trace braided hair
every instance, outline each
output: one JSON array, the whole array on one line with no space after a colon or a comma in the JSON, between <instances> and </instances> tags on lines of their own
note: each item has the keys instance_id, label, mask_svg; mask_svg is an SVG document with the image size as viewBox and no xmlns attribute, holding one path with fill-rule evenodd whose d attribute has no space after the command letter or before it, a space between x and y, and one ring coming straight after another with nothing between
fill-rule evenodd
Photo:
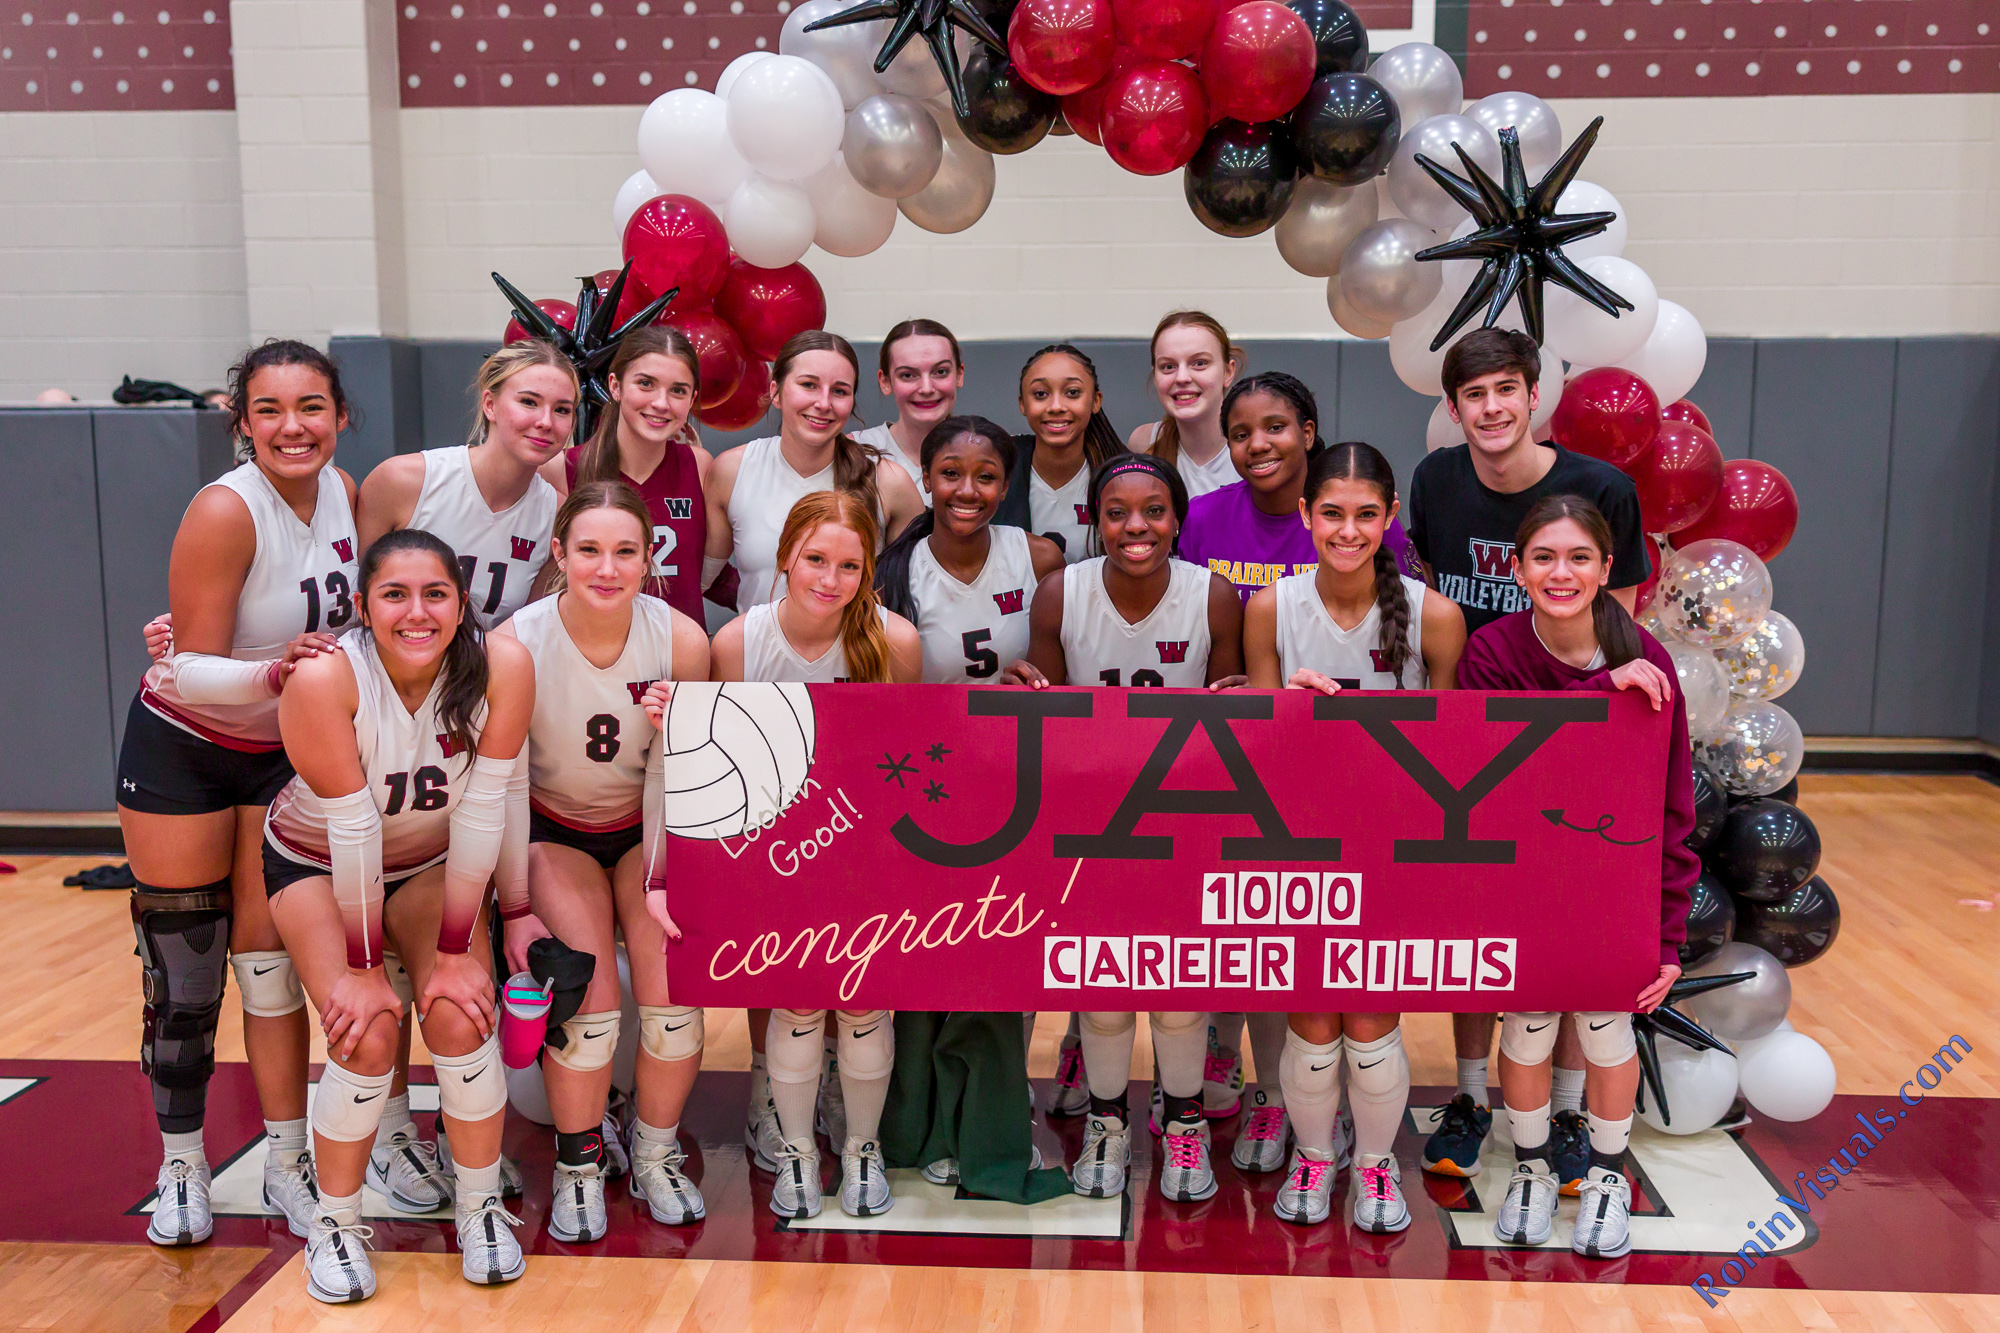
<instances>
[{"instance_id":1,"label":"braided hair","mask_svg":"<svg viewBox=\"0 0 2000 1333\"><path fill-rule=\"evenodd\" d=\"M1381 452L1365 442L1339 442L1314 454L1308 464L1304 496L1309 511L1323 487L1336 480L1355 480L1376 488L1385 511L1398 500L1393 468ZM1409 642L1410 609L1397 560L1384 543L1378 545L1373 558L1375 600L1380 613L1380 647L1384 670L1395 678L1397 690L1404 688L1403 669L1411 654Z\"/></svg>"},{"instance_id":2,"label":"braided hair","mask_svg":"<svg viewBox=\"0 0 2000 1333\"><path fill-rule=\"evenodd\" d=\"M1127 447L1101 406L1089 417L1083 437L1086 465L1094 470L1108 458L1128 452ZM1024 387L1032 368L1044 357L1056 354L1068 356L1082 365L1090 377L1093 393L1100 391L1100 379L1093 362L1081 349L1067 342L1055 342L1034 351L1024 363L1019 378Z\"/></svg>"},{"instance_id":3,"label":"braided hair","mask_svg":"<svg viewBox=\"0 0 2000 1333\"><path fill-rule=\"evenodd\" d=\"M1174 544L1170 554L1177 556L1179 535L1189 510L1190 499L1177 467L1154 455L1127 453L1109 458L1093 467L1087 491L1087 510L1090 527L1089 542L1093 554L1105 554L1099 526L1102 494L1109 482L1120 476L1143 471L1157 478L1167 487L1175 516Z\"/></svg>"}]
</instances>

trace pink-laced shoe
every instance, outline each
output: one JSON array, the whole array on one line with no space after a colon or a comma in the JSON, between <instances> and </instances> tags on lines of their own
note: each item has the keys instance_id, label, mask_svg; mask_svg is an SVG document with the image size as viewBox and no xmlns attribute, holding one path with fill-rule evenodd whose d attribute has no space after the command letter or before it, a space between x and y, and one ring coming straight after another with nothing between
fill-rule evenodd
<instances>
[{"instance_id":1,"label":"pink-laced shoe","mask_svg":"<svg viewBox=\"0 0 2000 1333\"><path fill-rule=\"evenodd\" d=\"M1284 1169L1291 1129L1288 1115L1283 1106L1264 1102L1266 1094L1260 1090L1254 1096L1252 1110L1239 1131L1232 1152L1232 1163L1239 1170L1253 1172L1271 1172Z\"/></svg>"},{"instance_id":2,"label":"pink-laced shoe","mask_svg":"<svg viewBox=\"0 0 2000 1333\"><path fill-rule=\"evenodd\" d=\"M1337 1173L1335 1161L1302 1150L1276 1199L1275 1212L1281 1220L1303 1225L1315 1225L1326 1222L1330 1218L1332 1193Z\"/></svg>"},{"instance_id":3,"label":"pink-laced shoe","mask_svg":"<svg viewBox=\"0 0 2000 1333\"><path fill-rule=\"evenodd\" d=\"M1204 1118L1219 1119L1235 1115L1240 1108L1244 1084L1242 1060L1240 1055L1225 1049L1211 1047L1204 1063L1202 1097Z\"/></svg>"},{"instance_id":4,"label":"pink-laced shoe","mask_svg":"<svg viewBox=\"0 0 2000 1333\"><path fill-rule=\"evenodd\" d=\"M1190 1126L1180 1120L1167 1124L1162 1140L1161 1192L1165 1198L1179 1202L1197 1202L1211 1197L1218 1189L1212 1166L1208 1130L1205 1124Z\"/></svg>"},{"instance_id":5,"label":"pink-laced shoe","mask_svg":"<svg viewBox=\"0 0 2000 1333\"><path fill-rule=\"evenodd\" d=\"M1354 1224L1358 1229L1380 1234L1400 1232L1410 1224L1410 1214L1400 1190L1400 1165L1391 1156L1365 1159L1372 1164L1358 1166L1354 1208Z\"/></svg>"}]
</instances>

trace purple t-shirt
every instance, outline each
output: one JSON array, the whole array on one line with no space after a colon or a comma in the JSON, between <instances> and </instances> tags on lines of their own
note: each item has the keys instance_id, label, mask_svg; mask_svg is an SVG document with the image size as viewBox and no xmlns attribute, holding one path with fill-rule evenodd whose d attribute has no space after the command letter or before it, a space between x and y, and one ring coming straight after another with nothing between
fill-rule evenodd
<instances>
[{"instance_id":1,"label":"purple t-shirt","mask_svg":"<svg viewBox=\"0 0 2000 1333\"><path fill-rule=\"evenodd\" d=\"M1257 508L1247 482L1239 481L1193 499L1179 538L1179 557L1226 577L1246 602L1257 589L1273 584L1281 577L1316 570L1319 561L1309 531L1296 511L1275 517ZM1421 569L1399 520L1391 520L1383 541L1406 576L1421 579Z\"/></svg>"}]
</instances>

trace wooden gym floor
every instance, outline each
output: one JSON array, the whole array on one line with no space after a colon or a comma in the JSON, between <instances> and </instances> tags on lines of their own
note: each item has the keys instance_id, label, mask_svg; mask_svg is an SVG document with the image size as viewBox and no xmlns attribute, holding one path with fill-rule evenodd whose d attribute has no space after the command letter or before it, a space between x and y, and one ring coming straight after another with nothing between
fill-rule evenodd
<instances>
[{"instance_id":1,"label":"wooden gym floor","mask_svg":"<svg viewBox=\"0 0 2000 1333\"><path fill-rule=\"evenodd\" d=\"M1492 1265L1465 1280L1380 1276L1299 1276L1200 1252L1200 1230L1172 1262L1128 1264L1154 1272L1064 1266L1057 1246L1013 1268L909 1262L910 1249L837 1249L842 1263L743 1257L647 1258L536 1252L524 1280L495 1292L463 1285L441 1240L377 1255L380 1295L357 1308L324 1308L305 1296L294 1245L221 1244L168 1252L145 1243L139 1217L111 1217L106 1243L60 1243L75 1230L30 1216L1 1220L0 1329L570 1329L998 1330L1419 1329L1959 1329L2000 1328L2000 1238L1991 1233L2000 1173L1982 1154L1995 1146L1991 1119L1936 1114L1932 1125L1966 1125L1964 1141L1926 1144L1952 1186L1941 1190L1913 1165L1902 1184L1935 1208L1926 1225L1903 1227L1876 1202L1895 1193L1832 1195L1824 1233L1865 1239L1878 1269L1910 1258L1908 1291L1863 1278L1737 1289L1715 1310L1686 1286L1605 1272L1599 1281L1547 1280L1547 1270ZM1949 1034L1962 1035L1975 1051L1931 1096L1977 1099L1950 1109L1973 1114L2000 1097L2000 1011L1995 982L2000 932L2000 788L1973 777L1808 776L1801 800L1823 834L1823 873L1843 903L1843 934L1825 959L1794 973L1792 1021L1833 1053L1842 1096L1888 1099ZM9 857L20 873L0 878L0 908L23 943L0 1003L0 1075L26 1077L70 1061L134 1063L140 1004L125 893L63 889L60 878L102 857ZM36 1206L58 1221L79 1195L65 1193L65 1156L121 1157L118 1214L150 1186L158 1145L142 1133L110 1145L17 1132L9 1158L40 1177ZM1448 1030L1440 1017L1407 1024L1415 1085L1452 1083ZM749 1044L742 1014L711 1015L706 1070L747 1070ZM1954 1224L1977 1233L1950 1265L1916 1263ZM1030 1071L1050 1075L1063 1015L1043 1015ZM243 1060L239 1013L228 1004L218 1045L222 1062ZM248 1082L225 1068L211 1100L211 1154L219 1100ZM1418 1229L1426 1224L1413 1171L1407 1178ZM1133 1076L1150 1077L1150 1055L1142 1037ZM1893 1178L1900 1164L1886 1154L1876 1175ZM235 1117L255 1121L254 1097ZM1818 1136L1838 1146L1837 1126Z\"/></svg>"}]
</instances>

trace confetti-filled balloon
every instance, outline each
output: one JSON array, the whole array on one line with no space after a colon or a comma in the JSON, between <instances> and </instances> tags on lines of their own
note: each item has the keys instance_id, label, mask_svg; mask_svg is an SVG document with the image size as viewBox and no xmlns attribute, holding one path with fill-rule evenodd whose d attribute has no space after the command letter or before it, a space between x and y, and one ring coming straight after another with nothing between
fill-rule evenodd
<instances>
[{"instance_id":1,"label":"confetti-filled balloon","mask_svg":"<svg viewBox=\"0 0 2000 1333\"><path fill-rule=\"evenodd\" d=\"M1804 755L1804 738L1796 720L1780 706L1760 700L1739 699L1730 706L1718 728L1694 741L1696 756L1709 766L1728 792L1735 796L1764 796L1778 792L1798 774Z\"/></svg>"},{"instance_id":2,"label":"confetti-filled balloon","mask_svg":"<svg viewBox=\"0 0 2000 1333\"><path fill-rule=\"evenodd\" d=\"M1733 541L1711 540L1693 543L1676 551L1661 579L1653 601L1670 635L1702 648L1717 649L1746 639L1771 611L1772 584L1767 566L1747 548Z\"/></svg>"},{"instance_id":3,"label":"confetti-filled balloon","mask_svg":"<svg viewBox=\"0 0 2000 1333\"><path fill-rule=\"evenodd\" d=\"M1721 724L1731 699L1729 682L1714 656L1707 651L1689 644L1671 641L1664 645L1674 663L1685 704L1689 734L1696 737L1704 735Z\"/></svg>"},{"instance_id":4,"label":"confetti-filled balloon","mask_svg":"<svg viewBox=\"0 0 2000 1333\"><path fill-rule=\"evenodd\" d=\"M1796 683L1803 669L1805 654L1802 635L1787 617L1772 610L1745 639L1716 650L1714 659L1728 679L1733 694L1749 699L1773 700L1783 695Z\"/></svg>"}]
</instances>

